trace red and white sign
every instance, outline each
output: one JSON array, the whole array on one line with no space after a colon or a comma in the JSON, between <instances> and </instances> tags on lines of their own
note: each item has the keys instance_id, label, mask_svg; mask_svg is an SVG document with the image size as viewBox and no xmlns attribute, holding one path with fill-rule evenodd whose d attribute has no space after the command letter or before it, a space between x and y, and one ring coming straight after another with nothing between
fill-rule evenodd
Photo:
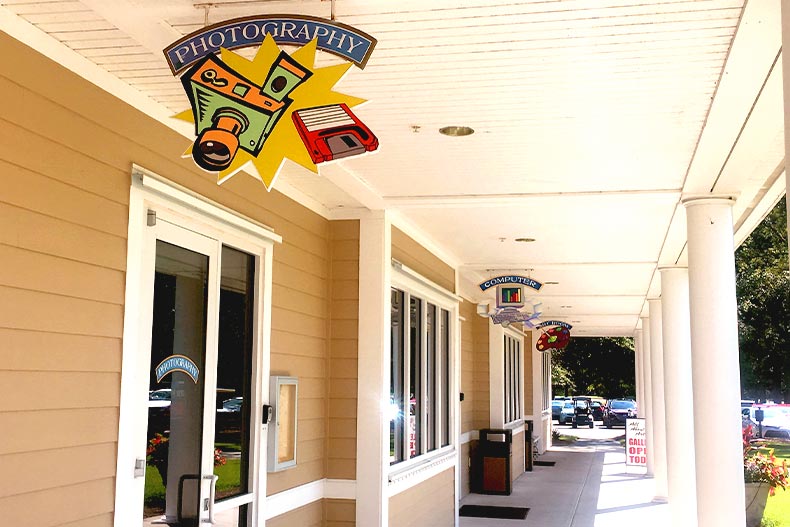
<instances>
[{"instance_id":1,"label":"red and white sign","mask_svg":"<svg viewBox=\"0 0 790 527\"><path fill-rule=\"evenodd\" d=\"M626 466L632 466L647 467L647 452L648 450L645 419L642 418L626 419Z\"/></svg>"}]
</instances>

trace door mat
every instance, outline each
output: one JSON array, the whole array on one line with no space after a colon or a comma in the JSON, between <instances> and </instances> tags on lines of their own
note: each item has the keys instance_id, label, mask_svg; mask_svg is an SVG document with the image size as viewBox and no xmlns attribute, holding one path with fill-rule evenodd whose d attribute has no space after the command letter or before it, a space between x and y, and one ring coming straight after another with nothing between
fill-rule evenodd
<instances>
[{"instance_id":1,"label":"door mat","mask_svg":"<svg viewBox=\"0 0 790 527\"><path fill-rule=\"evenodd\" d=\"M495 518L498 519L525 519L530 508L494 506L470 505L463 505L458 514L463 517Z\"/></svg>"},{"instance_id":2,"label":"door mat","mask_svg":"<svg viewBox=\"0 0 790 527\"><path fill-rule=\"evenodd\" d=\"M534 460L533 465L538 466L553 466L557 463L554 461L535 461Z\"/></svg>"}]
</instances>

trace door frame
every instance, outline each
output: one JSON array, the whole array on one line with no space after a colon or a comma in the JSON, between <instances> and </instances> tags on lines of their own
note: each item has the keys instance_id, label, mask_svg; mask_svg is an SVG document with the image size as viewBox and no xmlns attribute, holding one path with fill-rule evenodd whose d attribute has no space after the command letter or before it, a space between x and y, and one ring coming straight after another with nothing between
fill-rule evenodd
<instances>
[{"instance_id":1,"label":"door frame","mask_svg":"<svg viewBox=\"0 0 790 527\"><path fill-rule=\"evenodd\" d=\"M138 430L142 412L148 413L139 400L139 355L143 345L150 344L142 309L150 309L152 284L146 284L145 259L150 257L150 248L146 251L146 243L150 244L149 225L162 219L217 241L219 251L223 243L256 256L255 284L256 304L254 309L251 423L262 423L262 404L269 404L270 341L271 333L272 252L275 243L281 243L283 239L267 226L238 214L187 189L179 186L137 165L133 165L131 178L122 354L114 519L116 525L134 524L136 517L142 522L142 504L130 499L136 485L135 460L145 460L145 441L137 439L146 432ZM250 447L252 484L250 488L255 497L251 503L253 524L262 527L265 522L267 424L252 427ZM229 498L218 511L238 505L238 498Z\"/></svg>"}]
</instances>

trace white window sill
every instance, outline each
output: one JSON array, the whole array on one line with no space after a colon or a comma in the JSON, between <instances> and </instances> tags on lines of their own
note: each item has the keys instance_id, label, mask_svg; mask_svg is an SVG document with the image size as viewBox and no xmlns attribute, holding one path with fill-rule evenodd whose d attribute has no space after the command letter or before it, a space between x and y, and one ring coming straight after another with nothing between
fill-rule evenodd
<instances>
[{"instance_id":1,"label":"white window sill","mask_svg":"<svg viewBox=\"0 0 790 527\"><path fill-rule=\"evenodd\" d=\"M388 493L390 497L419 484L450 468L456 467L455 466L457 456L455 446L450 446L436 452L409 461L407 466L402 466L403 462L393 466L389 474L389 480Z\"/></svg>"}]
</instances>

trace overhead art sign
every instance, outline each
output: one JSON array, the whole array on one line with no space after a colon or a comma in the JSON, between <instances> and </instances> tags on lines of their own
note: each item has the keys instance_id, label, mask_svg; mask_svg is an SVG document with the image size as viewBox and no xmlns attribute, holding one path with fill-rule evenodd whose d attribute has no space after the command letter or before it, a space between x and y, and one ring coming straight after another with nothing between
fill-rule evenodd
<instances>
[{"instance_id":1,"label":"overhead art sign","mask_svg":"<svg viewBox=\"0 0 790 527\"><path fill-rule=\"evenodd\" d=\"M179 40L163 51L174 75L179 75L192 107L174 117L194 123L196 140L185 153L202 169L218 174L218 183L222 183L243 169L260 179L270 191L286 157L317 174L319 164L377 151L379 139L350 109L366 101L352 96L333 91L335 85L354 64L363 69L377 42L371 36L352 27L318 18L295 15L265 15L231 20L201 29ZM349 63L319 68L314 65L317 49L345 58ZM230 50L250 46L260 46L254 58L250 61ZM302 45L290 55L279 49L278 44Z\"/></svg>"},{"instance_id":2,"label":"overhead art sign","mask_svg":"<svg viewBox=\"0 0 790 527\"><path fill-rule=\"evenodd\" d=\"M197 384L199 376L199 369L195 363L187 356L176 354L165 358L155 369L157 380L159 382L167 375L174 372L181 372L187 375Z\"/></svg>"},{"instance_id":3,"label":"overhead art sign","mask_svg":"<svg viewBox=\"0 0 790 527\"><path fill-rule=\"evenodd\" d=\"M552 326L557 326L561 327L566 328L569 330L572 329L572 325L569 324L565 322L554 320L550 321L547 321L543 322L536 327L540 328Z\"/></svg>"},{"instance_id":4,"label":"overhead art sign","mask_svg":"<svg viewBox=\"0 0 790 527\"><path fill-rule=\"evenodd\" d=\"M570 335L571 325L560 321L547 321L535 326L543 331L536 343L536 350L543 352L547 352L553 349L562 349L566 347L570 340ZM547 327L550 329L543 330Z\"/></svg>"}]
</instances>

